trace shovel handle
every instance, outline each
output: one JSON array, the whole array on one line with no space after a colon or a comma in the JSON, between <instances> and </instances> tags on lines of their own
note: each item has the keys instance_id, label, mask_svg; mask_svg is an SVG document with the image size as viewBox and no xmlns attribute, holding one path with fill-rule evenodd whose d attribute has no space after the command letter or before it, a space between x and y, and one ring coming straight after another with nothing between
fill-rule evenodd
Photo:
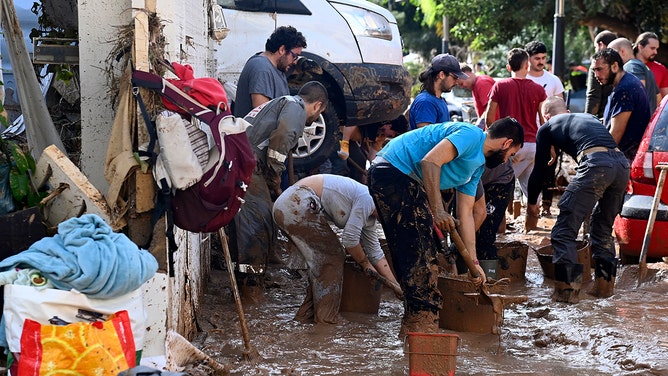
<instances>
[{"instance_id":1,"label":"shovel handle","mask_svg":"<svg viewBox=\"0 0 668 376\"><path fill-rule=\"evenodd\" d=\"M474 279L480 277L477 271L476 265L472 259L464 243L457 230L453 229L450 233L452 239L460 254L464 260L468 268L471 275Z\"/></svg>"}]
</instances>

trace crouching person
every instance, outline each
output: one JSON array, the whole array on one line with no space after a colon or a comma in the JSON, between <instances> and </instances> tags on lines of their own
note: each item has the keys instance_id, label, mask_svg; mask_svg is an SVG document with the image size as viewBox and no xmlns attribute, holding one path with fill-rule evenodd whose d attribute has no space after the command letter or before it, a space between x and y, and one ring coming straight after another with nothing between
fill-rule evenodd
<instances>
[{"instance_id":1,"label":"crouching person","mask_svg":"<svg viewBox=\"0 0 668 376\"><path fill-rule=\"evenodd\" d=\"M321 174L306 177L284 191L274 203L273 214L276 224L294 243L304 257L308 266L309 283L304 301L294 318L302 322L312 320L316 323L337 323L341 298L345 257L347 251L369 276L378 274L386 280L397 296L401 296L402 292L390 268L379 243L376 226L376 213L373 201L366 186L346 177L334 175ZM329 220L343 230L340 244L337 236L329 225Z\"/></svg>"},{"instance_id":2,"label":"crouching person","mask_svg":"<svg viewBox=\"0 0 668 376\"><path fill-rule=\"evenodd\" d=\"M575 158L578 164L577 173L563 193L558 205L560 211L551 233L555 279L553 300L560 302L577 303L582 282L583 265L577 262L577 234L585 218L591 213L591 225L590 238L595 270L595 280L593 288L588 293L597 297L608 297L613 294L617 265L612 229L615 216L621 212L625 190L629 177L629 163L606 128L594 116L587 114L569 114L563 99L559 97L550 97L543 103L543 113L547 122L538 129L536 145L535 166L530 176L528 187L528 215L538 216L537 199L543 183L552 147L557 148Z\"/></svg>"}]
</instances>

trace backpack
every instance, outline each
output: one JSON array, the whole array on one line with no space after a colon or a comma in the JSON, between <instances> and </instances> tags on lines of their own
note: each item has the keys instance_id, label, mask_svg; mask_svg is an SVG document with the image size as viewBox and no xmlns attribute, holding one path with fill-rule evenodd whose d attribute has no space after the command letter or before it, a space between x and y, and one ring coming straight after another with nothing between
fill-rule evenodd
<instances>
[{"instance_id":1,"label":"backpack","mask_svg":"<svg viewBox=\"0 0 668 376\"><path fill-rule=\"evenodd\" d=\"M209 125L215 144L209 154L208 162L200 179L193 184L183 189L172 188L166 179L157 179L161 190L163 202L154 213L154 218L162 214L160 206L167 212L168 236L172 244L171 221L180 228L194 232L214 232L228 224L240 209L254 170L256 165L256 161L245 131L250 124L243 119L232 116L225 102L223 112L220 112L220 103L200 103L184 92L171 82L157 75L141 71L134 71L132 81L134 85L154 90L174 105L181 112L196 118ZM146 111L141 96L137 95L138 103L151 136L148 149L150 155L155 146L155 131ZM224 92L222 85L218 82L219 90ZM209 91L214 86L208 85ZM150 156L155 160L157 156Z\"/></svg>"}]
</instances>

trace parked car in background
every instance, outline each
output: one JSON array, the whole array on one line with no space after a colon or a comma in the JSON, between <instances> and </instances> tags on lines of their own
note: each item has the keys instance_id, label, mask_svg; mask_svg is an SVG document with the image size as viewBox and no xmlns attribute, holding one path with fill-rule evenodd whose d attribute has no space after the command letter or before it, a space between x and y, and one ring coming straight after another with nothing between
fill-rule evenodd
<instances>
[{"instance_id":1,"label":"parked car in background","mask_svg":"<svg viewBox=\"0 0 668 376\"><path fill-rule=\"evenodd\" d=\"M451 121L459 121L468 122L474 124L477 122L478 118L475 109L474 100L472 96L471 91L455 85L451 91L441 94L447 103Z\"/></svg>"},{"instance_id":2,"label":"parked car in background","mask_svg":"<svg viewBox=\"0 0 668 376\"><path fill-rule=\"evenodd\" d=\"M310 60L309 65L317 68L289 74L290 92L295 94L305 82L315 80L322 83L328 90L329 102L321 119L306 130L293 154L295 171L307 171L320 165L338 146L336 139L340 125L353 126L365 126L394 120L403 113L410 101L410 89L413 79L403 65L402 42L396 20L392 13L379 5L364 0L290 0L274 1L216 0L220 5L230 33L215 46L216 50L217 78L224 82L226 89L235 88L244 63L254 54L263 50L268 37L279 26L292 25L306 37L307 47L300 55ZM236 93L228 92L228 98L234 98Z\"/></svg>"},{"instance_id":3,"label":"parked car in background","mask_svg":"<svg viewBox=\"0 0 668 376\"><path fill-rule=\"evenodd\" d=\"M637 262L637 258L640 254L651 208L660 171L655 168L660 163L668 163L668 97L664 97L649 123L631 167L630 182L624 204L621 213L616 219L614 229L620 249L620 257L623 263ZM668 189L663 188L662 193L654 226L649 245L647 256L653 258L668 257Z\"/></svg>"}]
</instances>

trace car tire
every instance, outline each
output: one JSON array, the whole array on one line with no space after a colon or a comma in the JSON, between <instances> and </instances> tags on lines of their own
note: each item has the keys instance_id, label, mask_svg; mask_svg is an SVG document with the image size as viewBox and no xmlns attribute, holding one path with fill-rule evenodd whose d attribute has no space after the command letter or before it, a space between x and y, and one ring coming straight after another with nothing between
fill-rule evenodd
<instances>
[{"instance_id":1,"label":"car tire","mask_svg":"<svg viewBox=\"0 0 668 376\"><path fill-rule=\"evenodd\" d=\"M331 154L337 146L339 126L339 121L336 111L332 102L330 101L325 110L318 120L305 128L304 133L299 139L297 147L293 150L293 163L294 173L301 174L307 173L322 164Z\"/></svg>"}]
</instances>

